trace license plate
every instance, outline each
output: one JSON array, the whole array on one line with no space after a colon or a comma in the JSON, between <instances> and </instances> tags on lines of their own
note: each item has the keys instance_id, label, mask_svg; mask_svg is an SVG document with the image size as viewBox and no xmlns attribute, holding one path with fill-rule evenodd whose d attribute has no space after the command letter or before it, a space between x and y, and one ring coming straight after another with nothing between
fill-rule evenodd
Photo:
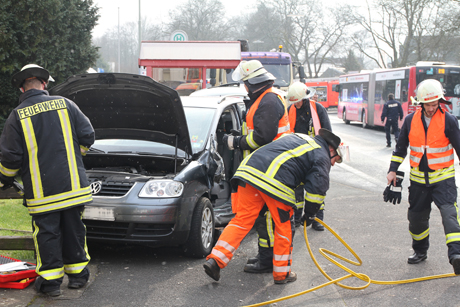
<instances>
[{"instance_id":1,"label":"license plate","mask_svg":"<svg viewBox=\"0 0 460 307\"><path fill-rule=\"evenodd\" d=\"M113 208L109 208L105 207L104 208L100 207L85 206L85 208L83 214L83 219L96 220L98 220L115 221L115 217Z\"/></svg>"}]
</instances>

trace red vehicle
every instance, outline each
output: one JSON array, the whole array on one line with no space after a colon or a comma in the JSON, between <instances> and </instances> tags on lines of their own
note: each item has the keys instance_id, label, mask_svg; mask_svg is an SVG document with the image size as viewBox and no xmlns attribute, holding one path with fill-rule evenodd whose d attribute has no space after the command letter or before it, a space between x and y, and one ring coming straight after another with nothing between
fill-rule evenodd
<instances>
[{"instance_id":1,"label":"red vehicle","mask_svg":"<svg viewBox=\"0 0 460 307\"><path fill-rule=\"evenodd\" d=\"M357 121L362 123L363 127L372 126L384 126L380 119L383 107L388 98L388 94L393 93L395 98L401 103L405 116L415 111L417 107L411 103L410 97L415 95L416 86L422 81L426 79L436 79L441 82L446 92L445 95L446 99L450 101L452 105L441 105L447 110L455 116L460 117L460 66L453 66L440 62L418 62L416 66L405 67L392 69L378 70L363 72L356 74L344 75L339 77L339 84L336 89L339 92L338 115L347 125L351 121Z\"/></svg>"},{"instance_id":2,"label":"red vehicle","mask_svg":"<svg viewBox=\"0 0 460 307\"><path fill-rule=\"evenodd\" d=\"M315 89L318 96L317 102L322 104L326 109L330 107L337 107L338 103L338 98L339 94L336 90L336 86L340 83L338 79L327 80L325 79L319 79L316 82L313 78L305 82L307 87Z\"/></svg>"}]
</instances>

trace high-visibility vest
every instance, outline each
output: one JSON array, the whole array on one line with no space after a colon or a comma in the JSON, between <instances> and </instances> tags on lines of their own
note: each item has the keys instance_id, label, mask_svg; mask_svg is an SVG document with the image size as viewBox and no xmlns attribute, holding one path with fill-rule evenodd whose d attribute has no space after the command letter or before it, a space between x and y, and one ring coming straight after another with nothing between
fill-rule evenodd
<instances>
[{"instance_id":1,"label":"high-visibility vest","mask_svg":"<svg viewBox=\"0 0 460 307\"><path fill-rule=\"evenodd\" d=\"M283 104L284 108L284 114L279 121L278 126L278 133L274 139L275 140L285 133L290 131L289 122L286 106L283 98L271 88L268 88L265 92L261 94L250 108L246 116L246 123L248 131L248 134L254 131L253 117L262 99L266 94L271 92L275 93Z\"/></svg>"},{"instance_id":2,"label":"high-visibility vest","mask_svg":"<svg viewBox=\"0 0 460 307\"><path fill-rule=\"evenodd\" d=\"M321 126L319 118L317 112L316 105L315 101L309 101L310 105L311 115L313 121L314 135L312 135L308 134L313 137L314 136L318 134L319 129L321 129ZM293 133L295 132L296 118L297 108L293 105L292 105L289 110L288 118L289 118L290 127L290 131Z\"/></svg>"},{"instance_id":3,"label":"high-visibility vest","mask_svg":"<svg viewBox=\"0 0 460 307\"><path fill-rule=\"evenodd\" d=\"M428 129L426 133L422 121L422 110L418 109L414 115L411 124L411 128L409 133L410 153L410 165L413 167L418 167L422 158L424 153L426 153L429 168L433 170L437 170L449 167L454 165L454 152L453 147L449 140L445 134L445 113L439 111L435 113L431 119Z\"/></svg>"}]
</instances>

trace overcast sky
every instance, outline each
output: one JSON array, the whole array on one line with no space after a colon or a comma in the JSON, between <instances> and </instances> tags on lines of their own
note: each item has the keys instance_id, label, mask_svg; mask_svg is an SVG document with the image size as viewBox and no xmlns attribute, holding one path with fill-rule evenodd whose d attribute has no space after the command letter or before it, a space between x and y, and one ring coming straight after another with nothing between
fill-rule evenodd
<instances>
[{"instance_id":1,"label":"overcast sky","mask_svg":"<svg viewBox=\"0 0 460 307\"><path fill-rule=\"evenodd\" d=\"M100 17L98 22L99 24L93 29L93 37L101 37L107 30L118 26L118 7L120 12L120 25L131 21L138 22L139 18L139 0L93 0L95 5L96 6L100 7L99 12ZM169 20L169 11L188 1L186 0L141 0L141 17L148 16L148 21L152 23ZM258 0L221 0L230 16L233 16L256 6Z\"/></svg>"},{"instance_id":2,"label":"overcast sky","mask_svg":"<svg viewBox=\"0 0 460 307\"><path fill-rule=\"evenodd\" d=\"M101 37L108 29L112 29L118 27L118 10L120 13L120 25L133 21L138 23L139 17L139 0L93 0L95 5L101 8L99 10L100 17L97 25L93 31L93 37ZM142 18L148 15L148 22L153 23L169 21L169 11L188 1L186 0L141 0L141 14ZM224 5L229 16L235 16L240 13L256 8L258 0L220 0ZM354 5L365 5L366 0L319 0L331 7L335 3L350 3Z\"/></svg>"}]
</instances>

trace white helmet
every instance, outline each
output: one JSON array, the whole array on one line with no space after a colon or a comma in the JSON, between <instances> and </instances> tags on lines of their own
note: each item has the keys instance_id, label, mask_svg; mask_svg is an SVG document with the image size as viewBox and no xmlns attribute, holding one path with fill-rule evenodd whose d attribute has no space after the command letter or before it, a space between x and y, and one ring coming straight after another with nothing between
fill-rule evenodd
<instances>
[{"instance_id":1,"label":"white helmet","mask_svg":"<svg viewBox=\"0 0 460 307\"><path fill-rule=\"evenodd\" d=\"M239 65L235 69L232 75L232 79L235 81L247 81L251 84L256 84L261 83L268 80L275 80L276 78L264 68L260 61L256 60L251 60L249 61L241 61Z\"/></svg>"},{"instance_id":2,"label":"white helmet","mask_svg":"<svg viewBox=\"0 0 460 307\"><path fill-rule=\"evenodd\" d=\"M54 82L54 79L52 78L47 70L40 66L35 64L27 64L22 68L20 72L14 74L11 81L13 86L17 88L21 88L25 80L32 78L37 78L42 80L46 82L47 83L50 81Z\"/></svg>"},{"instance_id":3,"label":"white helmet","mask_svg":"<svg viewBox=\"0 0 460 307\"><path fill-rule=\"evenodd\" d=\"M304 99L307 99L311 97L316 93L316 89L310 89L303 83L299 82L295 82L289 87L287 95L287 101L291 104L296 103Z\"/></svg>"},{"instance_id":4,"label":"white helmet","mask_svg":"<svg viewBox=\"0 0 460 307\"><path fill-rule=\"evenodd\" d=\"M420 83L417 87L416 92L416 98L412 97L410 98L414 104L424 103L428 103L436 101L440 99L445 103L449 103L444 96L444 90L441 83L437 80L433 79L426 79Z\"/></svg>"}]
</instances>

